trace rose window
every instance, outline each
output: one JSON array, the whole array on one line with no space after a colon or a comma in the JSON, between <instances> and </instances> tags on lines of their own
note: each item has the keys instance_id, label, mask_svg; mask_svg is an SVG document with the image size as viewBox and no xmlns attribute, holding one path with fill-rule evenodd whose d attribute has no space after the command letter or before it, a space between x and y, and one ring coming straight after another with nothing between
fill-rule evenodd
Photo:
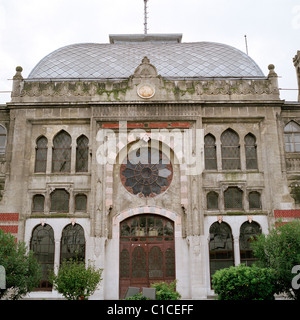
<instances>
[{"instance_id":1,"label":"rose window","mask_svg":"<svg viewBox=\"0 0 300 320\"><path fill-rule=\"evenodd\" d=\"M157 149L145 148L140 148L140 149L133 151L127 155L126 159L122 162L120 173L122 183L127 190L133 194L142 197L153 197L165 191L169 186L171 182L173 174L172 164L166 155Z\"/></svg>"}]
</instances>

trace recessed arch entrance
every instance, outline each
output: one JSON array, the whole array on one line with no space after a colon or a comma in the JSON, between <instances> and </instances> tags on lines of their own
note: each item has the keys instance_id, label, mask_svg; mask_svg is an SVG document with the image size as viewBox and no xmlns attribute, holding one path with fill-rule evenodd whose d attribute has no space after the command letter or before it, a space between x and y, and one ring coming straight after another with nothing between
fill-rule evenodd
<instances>
[{"instance_id":1,"label":"recessed arch entrance","mask_svg":"<svg viewBox=\"0 0 300 320\"><path fill-rule=\"evenodd\" d=\"M166 217L155 214L145 213L132 216L124 220L120 224L120 239L119 262L119 293L120 299L124 298L126 291L129 286L138 287L148 287L153 283L161 281L170 282L176 279L175 270L175 239L174 222Z\"/></svg>"}]
</instances>

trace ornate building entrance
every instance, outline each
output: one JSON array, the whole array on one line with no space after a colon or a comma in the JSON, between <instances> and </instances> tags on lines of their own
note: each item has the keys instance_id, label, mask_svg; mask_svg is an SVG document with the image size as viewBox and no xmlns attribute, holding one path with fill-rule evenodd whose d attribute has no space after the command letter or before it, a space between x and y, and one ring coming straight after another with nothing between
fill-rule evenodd
<instances>
[{"instance_id":1,"label":"ornate building entrance","mask_svg":"<svg viewBox=\"0 0 300 320\"><path fill-rule=\"evenodd\" d=\"M140 287L149 287L151 283L162 281L170 282L175 279L175 253L174 230L174 225L172 221L164 217L154 215L144 214L138 216L132 217L122 222L120 228L120 292L120 299L124 298L126 291L129 286Z\"/></svg>"}]
</instances>

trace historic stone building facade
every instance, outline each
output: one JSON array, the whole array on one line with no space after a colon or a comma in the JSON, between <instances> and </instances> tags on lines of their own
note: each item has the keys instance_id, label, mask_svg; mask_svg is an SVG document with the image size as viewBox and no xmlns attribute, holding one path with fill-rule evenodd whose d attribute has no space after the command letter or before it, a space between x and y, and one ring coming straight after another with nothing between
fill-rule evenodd
<instances>
[{"instance_id":1,"label":"historic stone building facade","mask_svg":"<svg viewBox=\"0 0 300 320\"><path fill-rule=\"evenodd\" d=\"M162 35L110 35L110 44L77 44L58 49L41 60L25 80L22 75L22 67L17 67L13 82L12 100L0 109L0 228L13 234L20 240L25 241L36 254L44 270L43 282L32 297L59 297L47 281L47 267L57 270L63 259L76 256L86 260L93 260L97 266L104 269L102 284L93 299L118 299L123 297L128 286L146 287L152 282L178 280L177 287L183 298L202 299L213 294L210 282L211 274L220 268L241 263L251 264L253 256L249 246L250 237L261 232L266 233L277 217L282 217L287 221L300 215L300 102L286 102L281 100L274 66L269 64L267 77L251 58L237 49L223 44L205 42L182 43L180 34ZM300 88L300 51L294 60Z\"/></svg>"}]
</instances>

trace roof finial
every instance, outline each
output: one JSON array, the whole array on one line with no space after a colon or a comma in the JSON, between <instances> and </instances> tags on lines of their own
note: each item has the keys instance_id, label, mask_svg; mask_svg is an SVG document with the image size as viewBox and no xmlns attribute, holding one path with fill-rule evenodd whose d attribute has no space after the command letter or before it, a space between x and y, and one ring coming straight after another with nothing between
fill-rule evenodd
<instances>
[{"instance_id":1,"label":"roof finial","mask_svg":"<svg viewBox=\"0 0 300 320\"><path fill-rule=\"evenodd\" d=\"M147 27L147 17L148 19L147 14L147 8L148 10L147 4L148 0L144 0L144 33L146 36L148 28Z\"/></svg>"}]
</instances>

